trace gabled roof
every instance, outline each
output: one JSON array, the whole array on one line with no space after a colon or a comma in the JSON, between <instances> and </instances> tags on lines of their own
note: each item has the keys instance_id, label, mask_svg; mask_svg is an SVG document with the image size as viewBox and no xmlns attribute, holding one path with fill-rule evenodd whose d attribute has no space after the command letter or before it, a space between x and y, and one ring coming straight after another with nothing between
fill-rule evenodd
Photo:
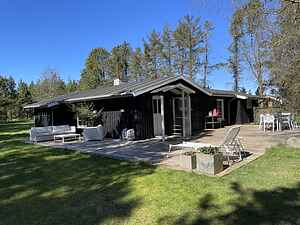
<instances>
[{"instance_id":1,"label":"gabled roof","mask_svg":"<svg viewBox=\"0 0 300 225\"><path fill-rule=\"evenodd\" d=\"M184 81L196 89L210 96L233 97L237 97L237 93L229 91L216 90L203 88L194 82L184 77L173 77L164 77L153 80L147 80L140 82L136 82L122 83L116 86L107 86L80 92L75 92L68 94L45 100L27 105L24 107L25 109L36 108L48 108L54 105L59 104L64 102L69 103L84 101L100 99L119 97L138 96L147 92L151 92L164 86L179 80L183 80ZM243 95L247 97L243 92L239 94Z\"/></svg>"}]
</instances>

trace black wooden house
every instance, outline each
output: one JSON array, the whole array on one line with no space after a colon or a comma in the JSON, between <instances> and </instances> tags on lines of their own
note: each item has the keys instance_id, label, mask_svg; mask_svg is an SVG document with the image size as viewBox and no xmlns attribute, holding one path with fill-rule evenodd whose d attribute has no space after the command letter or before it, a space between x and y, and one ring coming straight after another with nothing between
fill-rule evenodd
<instances>
[{"instance_id":1,"label":"black wooden house","mask_svg":"<svg viewBox=\"0 0 300 225\"><path fill-rule=\"evenodd\" d=\"M24 109L33 109L35 117L35 126L41 126L62 125L66 124L80 126L80 118L76 118L76 114L72 109L78 104L85 102L92 102L96 109L102 109L103 125L105 129L107 137L119 137L121 132L125 128L134 129L136 138L141 139L151 138L157 136L165 138L165 136L180 135L184 137L188 137L204 129L213 126L239 124L253 122L253 112L258 100L257 96L250 95L243 93L230 91L207 89L201 87L193 81L183 77L165 77L154 80L148 80L140 82L116 82L115 85L103 87L81 92L77 92L38 102L25 106ZM216 119L211 114L214 109L218 109L218 115Z\"/></svg>"}]
</instances>

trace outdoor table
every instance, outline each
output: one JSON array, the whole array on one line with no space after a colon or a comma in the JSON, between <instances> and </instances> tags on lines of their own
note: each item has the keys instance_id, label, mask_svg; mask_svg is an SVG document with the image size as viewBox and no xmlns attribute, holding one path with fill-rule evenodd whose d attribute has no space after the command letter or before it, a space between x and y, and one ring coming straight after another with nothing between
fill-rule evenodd
<instances>
[{"instance_id":1,"label":"outdoor table","mask_svg":"<svg viewBox=\"0 0 300 225\"><path fill-rule=\"evenodd\" d=\"M80 140L80 136L82 135L78 134L75 134L75 133L73 134L64 134L54 135L54 142L59 139L63 140L62 141L63 144L65 141L65 139L75 139Z\"/></svg>"},{"instance_id":2,"label":"outdoor table","mask_svg":"<svg viewBox=\"0 0 300 225\"><path fill-rule=\"evenodd\" d=\"M207 125L211 124L212 129L215 129L215 125L220 125L217 127L221 128L223 125L223 121L221 117L210 116L206 116L205 119L205 129L207 129Z\"/></svg>"}]
</instances>

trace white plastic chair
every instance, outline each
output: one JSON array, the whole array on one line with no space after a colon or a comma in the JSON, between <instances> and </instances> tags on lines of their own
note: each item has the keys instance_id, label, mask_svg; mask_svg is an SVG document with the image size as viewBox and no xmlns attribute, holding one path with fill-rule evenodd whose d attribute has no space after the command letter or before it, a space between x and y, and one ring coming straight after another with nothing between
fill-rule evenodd
<instances>
[{"instance_id":1,"label":"white plastic chair","mask_svg":"<svg viewBox=\"0 0 300 225\"><path fill-rule=\"evenodd\" d=\"M264 117L265 115L264 114L260 114L259 119L260 117L259 125L259 129L261 129L263 125L264 121Z\"/></svg>"},{"instance_id":2,"label":"white plastic chair","mask_svg":"<svg viewBox=\"0 0 300 225\"><path fill-rule=\"evenodd\" d=\"M274 115L266 114L264 117L263 126L264 124L264 133L266 130L266 126L271 124L272 125L272 129L274 133L275 125L275 119Z\"/></svg>"},{"instance_id":3,"label":"white plastic chair","mask_svg":"<svg viewBox=\"0 0 300 225\"><path fill-rule=\"evenodd\" d=\"M291 113L281 113L281 123L284 124L282 125L287 124L290 130L294 129L293 128L292 120L292 116Z\"/></svg>"},{"instance_id":4,"label":"white plastic chair","mask_svg":"<svg viewBox=\"0 0 300 225\"><path fill-rule=\"evenodd\" d=\"M295 114L292 114L291 118L291 122L292 126L293 129L298 128L298 125Z\"/></svg>"}]
</instances>

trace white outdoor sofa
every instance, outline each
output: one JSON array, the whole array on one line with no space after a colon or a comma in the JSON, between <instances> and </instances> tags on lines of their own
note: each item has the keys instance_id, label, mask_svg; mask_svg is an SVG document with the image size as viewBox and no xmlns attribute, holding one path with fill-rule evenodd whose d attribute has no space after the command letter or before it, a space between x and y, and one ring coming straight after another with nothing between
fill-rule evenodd
<instances>
[{"instance_id":1,"label":"white outdoor sofa","mask_svg":"<svg viewBox=\"0 0 300 225\"><path fill-rule=\"evenodd\" d=\"M54 140L54 135L69 134L75 134L76 132L76 128L75 126L63 125L59 125L61 126L56 126L38 127L32 127L30 130L30 141L33 142L49 141Z\"/></svg>"}]
</instances>

